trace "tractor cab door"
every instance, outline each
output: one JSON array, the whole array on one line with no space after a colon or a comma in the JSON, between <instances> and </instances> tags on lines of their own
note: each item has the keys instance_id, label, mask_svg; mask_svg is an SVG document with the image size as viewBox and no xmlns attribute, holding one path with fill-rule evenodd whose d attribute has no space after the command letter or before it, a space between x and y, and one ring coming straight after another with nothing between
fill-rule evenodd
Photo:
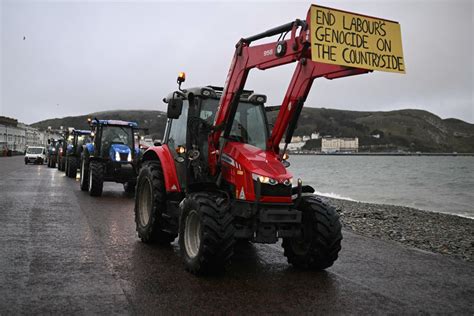
<instances>
[{"instance_id":1,"label":"tractor cab door","mask_svg":"<svg viewBox=\"0 0 474 316\"><path fill-rule=\"evenodd\" d=\"M164 139L164 143L168 145L170 151L172 156L173 156L179 182L182 189L185 189L186 185L186 152L180 152L180 148L186 148L186 138L188 119L189 104L188 100L183 100L181 115L177 118L172 119L168 118L166 129L166 133Z\"/></svg>"}]
</instances>

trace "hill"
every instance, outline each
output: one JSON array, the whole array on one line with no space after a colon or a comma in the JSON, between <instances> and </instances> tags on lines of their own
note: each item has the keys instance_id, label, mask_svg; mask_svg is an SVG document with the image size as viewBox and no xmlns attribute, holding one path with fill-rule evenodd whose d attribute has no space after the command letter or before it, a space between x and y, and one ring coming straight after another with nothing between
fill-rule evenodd
<instances>
[{"instance_id":1,"label":"hill","mask_svg":"<svg viewBox=\"0 0 474 316\"><path fill-rule=\"evenodd\" d=\"M474 125L457 119L443 119L427 111L421 110L401 110L382 112L366 112L339 110L320 108L304 108L301 115L296 133L298 136L307 135L317 130L321 135L328 135L336 137L359 137L360 151L392 151L397 150L431 152L474 152ZM373 138L378 134L381 138Z\"/></svg>"},{"instance_id":2,"label":"hill","mask_svg":"<svg viewBox=\"0 0 474 316\"><path fill-rule=\"evenodd\" d=\"M431 152L474 152L474 125L457 119L443 119L429 112L421 110L401 110L382 112L366 112L307 107L303 109L295 136L309 135L314 132L319 132L322 136L345 137L359 137L360 151L393 151L397 150ZM126 111L122 110L101 112L73 117L56 118L34 123L33 126L45 130L49 125L53 128L66 127L87 128L87 118L92 117L136 121L140 127L148 129L150 134L155 138L162 138L166 122L166 113L160 111L140 110ZM269 112L269 121L273 122L277 112ZM306 145L306 149L311 149L313 144L310 140ZM380 138L374 138L373 135L379 135Z\"/></svg>"},{"instance_id":3,"label":"hill","mask_svg":"<svg viewBox=\"0 0 474 316\"><path fill-rule=\"evenodd\" d=\"M79 129L88 129L87 118L109 119L113 119L137 122L140 128L148 129L148 134L152 135L152 137L160 139L162 138L166 123L166 113L160 111L144 110L117 110L115 111L109 111L99 112L78 116L72 116L61 118L57 118L45 120L32 124L32 126L41 129L47 129L49 125L54 129L59 129L61 125L65 128L72 127Z\"/></svg>"}]
</instances>

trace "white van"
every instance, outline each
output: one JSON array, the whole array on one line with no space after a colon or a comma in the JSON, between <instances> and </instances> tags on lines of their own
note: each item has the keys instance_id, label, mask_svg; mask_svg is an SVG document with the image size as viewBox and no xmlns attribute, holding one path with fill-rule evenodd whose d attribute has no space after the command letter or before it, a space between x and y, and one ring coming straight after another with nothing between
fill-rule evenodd
<instances>
[{"instance_id":1,"label":"white van","mask_svg":"<svg viewBox=\"0 0 474 316\"><path fill-rule=\"evenodd\" d=\"M38 163L43 164L46 160L46 149L43 147L38 147L30 146L32 147L28 147L25 153L25 164L32 163Z\"/></svg>"}]
</instances>

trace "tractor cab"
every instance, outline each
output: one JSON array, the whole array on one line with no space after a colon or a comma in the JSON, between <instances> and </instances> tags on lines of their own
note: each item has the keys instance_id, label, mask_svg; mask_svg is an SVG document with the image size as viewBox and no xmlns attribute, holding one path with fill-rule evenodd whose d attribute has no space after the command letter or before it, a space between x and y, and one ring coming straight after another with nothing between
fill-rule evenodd
<instances>
[{"instance_id":1,"label":"tractor cab","mask_svg":"<svg viewBox=\"0 0 474 316\"><path fill-rule=\"evenodd\" d=\"M106 160L117 163L130 163L135 158L137 154L134 133L138 126L136 122L128 122L117 120L92 120L91 122L94 156Z\"/></svg>"},{"instance_id":2,"label":"tractor cab","mask_svg":"<svg viewBox=\"0 0 474 316\"><path fill-rule=\"evenodd\" d=\"M86 144L91 142L91 131L89 130L78 130L74 129L69 136L69 143L67 143L67 155L75 155L80 156L80 155L82 151L82 147Z\"/></svg>"},{"instance_id":3,"label":"tractor cab","mask_svg":"<svg viewBox=\"0 0 474 316\"><path fill-rule=\"evenodd\" d=\"M68 137L68 143L66 144L65 167L66 174L68 177L75 178L77 174L77 170L79 169L81 155L82 153L84 144L91 141L91 130L80 130L72 129Z\"/></svg>"},{"instance_id":4,"label":"tractor cab","mask_svg":"<svg viewBox=\"0 0 474 316\"><path fill-rule=\"evenodd\" d=\"M204 183L211 186L215 184L216 178L210 174L208 166L208 136L214 123L223 88L212 86L205 86L173 92L165 98L164 102L168 103L168 119L163 141L169 148L174 160L181 188L190 192L194 191L193 186L200 188ZM225 130L220 139L220 148L223 152L222 158L222 180L231 187L231 191L236 198L244 196L250 198L255 196L255 192L242 191L243 183L239 183L239 189L237 182L243 181L254 182L256 176L265 176L277 169L283 182L291 177L276 156L266 152L269 133L268 124L264 104L267 96L248 90L243 90L231 124L220 127ZM291 182L287 182L288 190L283 190L286 192L287 202L291 202ZM242 159L243 164L234 163L237 156ZM236 177L245 174L249 177ZM186 168L189 161L191 168Z\"/></svg>"},{"instance_id":5,"label":"tractor cab","mask_svg":"<svg viewBox=\"0 0 474 316\"><path fill-rule=\"evenodd\" d=\"M57 139L51 138L52 139L48 139L47 155L48 167L50 168L54 168L56 167L57 157L57 152L56 148L58 141Z\"/></svg>"}]
</instances>

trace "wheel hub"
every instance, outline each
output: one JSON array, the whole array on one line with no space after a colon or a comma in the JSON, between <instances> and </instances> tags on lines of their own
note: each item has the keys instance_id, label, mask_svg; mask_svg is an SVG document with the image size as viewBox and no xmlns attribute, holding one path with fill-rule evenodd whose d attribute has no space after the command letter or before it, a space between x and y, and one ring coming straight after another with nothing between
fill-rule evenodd
<instances>
[{"instance_id":1,"label":"wheel hub","mask_svg":"<svg viewBox=\"0 0 474 316\"><path fill-rule=\"evenodd\" d=\"M139 199L139 218L140 224L143 228L144 227L148 225L151 213L152 201L152 193L151 182L147 179L142 185L141 190L139 190L140 194Z\"/></svg>"},{"instance_id":2,"label":"wheel hub","mask_svg":"<svg viewBox=\"0 0 474 316\"><path fill-rule=\"evenodd\" d=\"M184 241L186 252L190 258L196 257L199 252L200 248L201 226L200 220L197 211L191 210L186 218L185 224L184 235Z\"/></svg>"}]
</instances>

